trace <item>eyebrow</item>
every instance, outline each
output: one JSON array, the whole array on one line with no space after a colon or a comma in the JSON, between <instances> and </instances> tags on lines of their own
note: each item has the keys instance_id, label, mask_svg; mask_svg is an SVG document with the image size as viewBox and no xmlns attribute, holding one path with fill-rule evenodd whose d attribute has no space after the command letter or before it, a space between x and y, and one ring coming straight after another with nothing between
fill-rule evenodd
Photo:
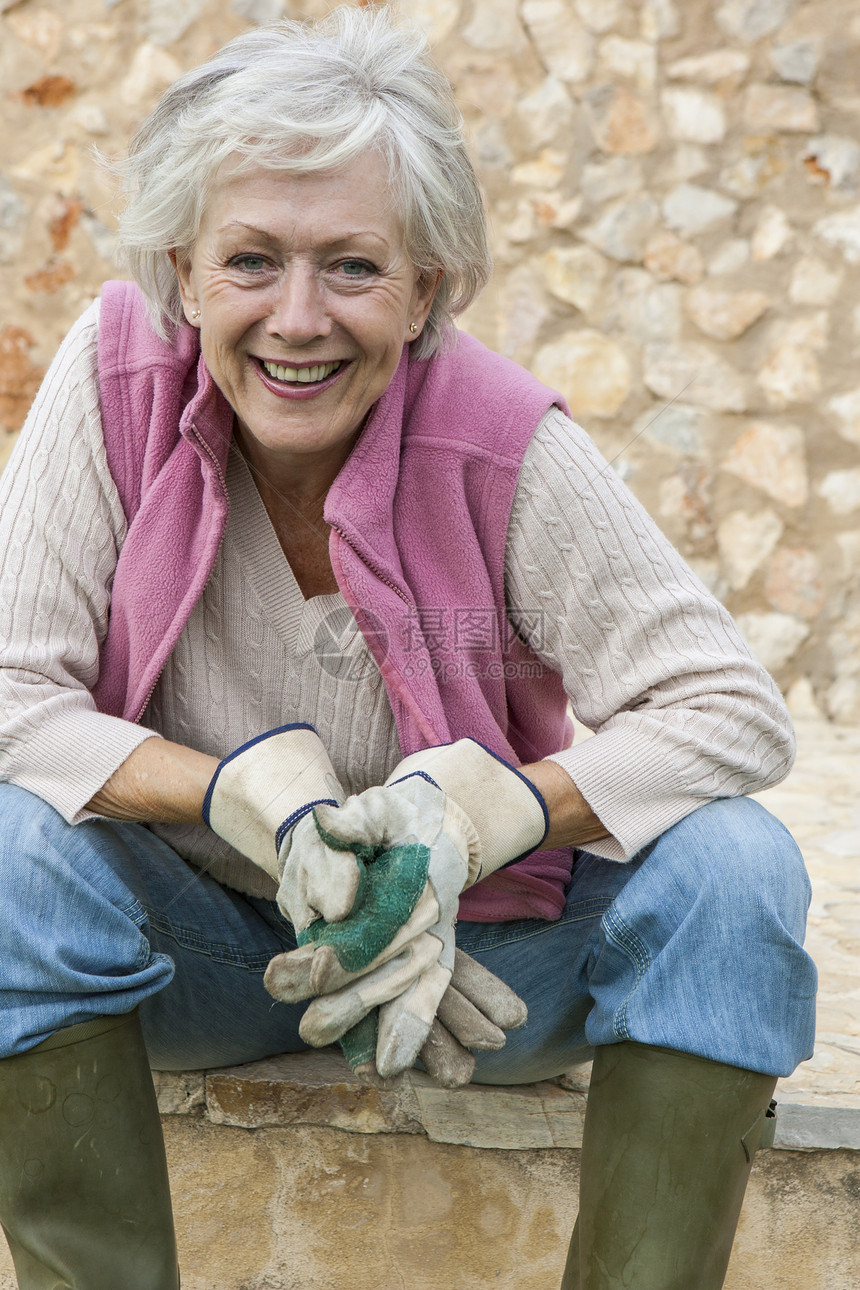
<instances>
[{"instance_id":1,"label":"eyebrow","mask_svg":"<svg viewBox=\"0 0 860 1290\"><path fill-rule=\"evenodd\" d=\"M276 243L278 239L271 233L266 230L247 222L239 220L233 220L217 229L215 233L224 234L236 229L246 230L270 243ZM387 249L389 245L385 238L371 230L350 230L331 239L325 246L335 246L347 243L359 238L369 238L379 243Z\"/></svg>"}]
</instances>

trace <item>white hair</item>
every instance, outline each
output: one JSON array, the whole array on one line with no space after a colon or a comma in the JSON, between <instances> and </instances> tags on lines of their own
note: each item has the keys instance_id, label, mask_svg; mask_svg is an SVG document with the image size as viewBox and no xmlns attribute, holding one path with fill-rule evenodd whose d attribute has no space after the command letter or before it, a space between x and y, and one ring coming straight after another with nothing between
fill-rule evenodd
<instances>
[{"instance_id":1,"label":"white hair","mask_svg":"<svg viewBox=\"0 0 860 1290\"><path fill-rule=\"evenodd\" d=\"M183 318L178 286L169 252L186 258L194 245L208 193L224 161L288 171L331 170L345 165L371 149L387 162L391 192L402 221L406 248L415 267L426 275L443 274L426 325L414 345L419 358L439 352L452 331L453 318L467 307L484 286L492 270L480 187L462 137L462 120L447 79L430 60L424 35L396 27L388 9L340 7L317 24L283 21L245 33L174 83L134 137L126 160L118 164L125 207L119 223L120 244L129 268L147 300L153 325L163 338Z\"/></svg>"}]
</instances>

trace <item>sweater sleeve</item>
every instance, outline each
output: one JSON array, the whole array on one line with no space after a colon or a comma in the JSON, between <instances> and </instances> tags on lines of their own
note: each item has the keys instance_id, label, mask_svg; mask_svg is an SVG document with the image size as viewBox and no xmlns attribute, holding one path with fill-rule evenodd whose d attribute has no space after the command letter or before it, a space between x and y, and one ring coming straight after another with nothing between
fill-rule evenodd
<instances>
[{"instance_id":1,"label":"sweater sleeve","mask_svg":"<svg viewBox=\"0 0 860 1290\"><path fill-rule=\"evenodd\" d=\"M743 641L727 611L703 586L583 432L555 408L542 421L522 465L508 533L506 585L511 622L543 662L561 675L574 715L595 735L550 757L566 770L610 835L587 849L613 860L624 861L708 799L758 792L786 776L794 756L793 732L786 708L774 683Z\"/></svg>"},{"instance_id":2,"label":"sweater sleeve","mask_svg":"<svg viewBox=\"0 0 860 1290\"><path fill-rule=\"evenodd\" d=\"M111 582L126 530L125 515L107 465L100 417L97 362L98 302L88 309L64 340L41 386L0 483L0 779L24 787L46 800L72 824L93 815L83 807L136 747L155 732L98 712L89 690L98 676L99 651L107 630Z\"/></svg>"}]
</instances>

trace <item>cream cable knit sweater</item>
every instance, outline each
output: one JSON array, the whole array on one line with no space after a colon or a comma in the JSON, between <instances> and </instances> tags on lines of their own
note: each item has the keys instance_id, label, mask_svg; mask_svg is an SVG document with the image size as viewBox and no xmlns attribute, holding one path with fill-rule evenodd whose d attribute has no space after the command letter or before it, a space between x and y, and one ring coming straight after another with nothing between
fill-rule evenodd
<instances>
[{"instance_id":1,"label":"cream cable knit sweater","mask_svg":"<svg viewBox=\"0 0 860 1290\"><path fill-rule=\"evenodd\" d=\"M381 679L340 595L303 599L276 538L245 462L234 452L227 475L232 510L215 570L156 687L140 727L96 712L88 691L97 673L98 647L105 634L113 569L125 536L125 518L105 460L98 396L96 302L71 330L43 384L0 485L0 777L37 792L73 823L88 818L84 805L139 742L155 733L219 756L261 731L296 719L318 727L344 785L353 792L382 781L400 758L396 729ZM612 835L590 849L623 860L708 798L755 792L787 774L793 751L790 723L775 686L742 642L725 610L705 591L581 430L554 409L544 418L523 462L509 530L507 577L510 617L544 664L561 673L575 714L597 735L555 755ZM273 896L273 883L204 827L154 825L153 829L188 859L227 885L251 894Z\"/></svg>"}]
</instances>

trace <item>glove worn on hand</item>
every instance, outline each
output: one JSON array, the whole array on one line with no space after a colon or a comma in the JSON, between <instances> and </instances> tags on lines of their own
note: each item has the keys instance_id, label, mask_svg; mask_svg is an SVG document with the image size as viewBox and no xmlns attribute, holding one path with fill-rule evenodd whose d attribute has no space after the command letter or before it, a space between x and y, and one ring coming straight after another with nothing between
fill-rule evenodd
<instances>
[{"instance_id":1,"label":"glove worn on hand","mask_svg":"<svg viewBox=\"0 0 860 1290\"><path fill-rule=\"evenodd\" d=\"M303 1020L301 1033L308 1043L323 1044L341 1035L380 1003L376 1059L380 1076L389 1077L410 1066L427 1039L454 964L454 929L460 892L484 876L534 850L545 838L549 819L540 792L516 770L470 739L409 756L396 768L386 785L352 798L340 809L320 808L315 814L329 836L385 846L414 840L430 848L426 894L435 898L439 911L436 923L421 930L440 941L438 960L422 970L405 989L394 963L312 1003ZM413 970L428 951L425 943L411 945Z\"/></svg>"},{"instance_id":2,"label":"glove worn on hand","mask_svg":"<svg viewBox=\"0 0 860 1290\"><path fill-rule=\"evenodd\" d=\"M278 904L299 931L321 916L330 922L345 918L352 907L362 873L351 854L320 847L304 847L305 864L294 861L286 884L281 880L295 832L316 806L335 807L345 798L324 745L313 727L302 723L273 729L241 746L221 761L208 788L203 805L203 822L279 883ZM311 822L313 837L319 840Z\"/></svg>"}]
</instances>

